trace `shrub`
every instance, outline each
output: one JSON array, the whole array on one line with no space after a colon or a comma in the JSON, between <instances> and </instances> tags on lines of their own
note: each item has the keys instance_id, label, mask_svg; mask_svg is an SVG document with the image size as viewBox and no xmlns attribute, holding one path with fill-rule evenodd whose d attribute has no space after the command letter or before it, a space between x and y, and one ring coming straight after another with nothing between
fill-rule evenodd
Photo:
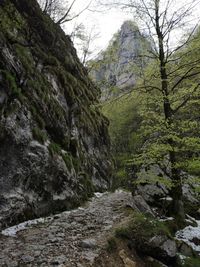
<instances>
[{"instance_id":1,"label":"shrub","mask_svg":"<svg viewBox=\"0 0 200 267\"><path fill-rule=\"evenodd\" d=\"M166 235L170 238L172 238L171 234L165 223L157 220L156 219L149 216L143 215L142 213L134 212L131 220L127 227L122 227L116 230L116 236L122 238L129 239L133 241L137 242L137 246L144 244L144 242L148 240L152 237L156 235Z\"/></svg>"},{"instance_id":2,"label":"shrub","mask_svg":"<svg viewBox=\"0 0 200 267\"><path fill-rule=\"evenodd\" d=\"M106 250L109 252L112 252L116 250L117 248L117 242L115 238L113 237L112 237L108 239L107 242Z\"/></svg>"},{"instance_id":3,"label":"shrub","mask_svg":"<svg viewBox=\"0 0 200 267\"><path fill-rule=\"evenodd\" d=\"M48 147L49 151L52 156L55 154L61 154L61 148L59 144L53 142L51 143L50 143Z\"/></svg>"}]
</instances>

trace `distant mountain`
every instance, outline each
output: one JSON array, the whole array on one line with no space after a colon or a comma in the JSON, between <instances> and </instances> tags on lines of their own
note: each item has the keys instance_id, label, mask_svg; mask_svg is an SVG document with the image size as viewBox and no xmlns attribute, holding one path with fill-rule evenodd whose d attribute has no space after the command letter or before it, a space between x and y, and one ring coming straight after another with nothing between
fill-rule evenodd
<instances>
[{"instance_id":1,"label":"distant mountain","mask_svg":"<svg viewBox=\"0 0 200 267\"><path fill-rule=\"evenodd\" d=\"M90 63L92 67L91 75L93 80L99 85L102 91L102 100L106 100L110 98L118 95L134 86L137 80L141 75L141 69L146 65L147 59L141 56L147 53L151 49L151 45L149 40L140 31L136 23L132 21L125 21L118 32L114 35L109 44L108 48L99 55L98 59Z\"/></svg>"}]
</instances>

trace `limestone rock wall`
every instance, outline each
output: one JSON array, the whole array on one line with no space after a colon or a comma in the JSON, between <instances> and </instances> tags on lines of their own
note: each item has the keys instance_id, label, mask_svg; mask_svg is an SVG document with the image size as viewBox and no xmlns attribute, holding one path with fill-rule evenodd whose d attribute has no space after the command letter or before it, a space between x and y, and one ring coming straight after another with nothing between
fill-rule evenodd
<instances>
[{"instance_id":1,"label":"limestone rock wall","mask_svg":"<svg viewBox=\"0 0 200 267\"><path fill-rule=\"evenodd\" d=\"M98 84L101 89L102 93L102 100L106 100L120 94L122 92L129 89L135 85L138 78L140 77L142 68L147 64L147 58L140 57L148 52L151 48L151 45L149 41L146 37L142 35L137 25L132 21L125 21L121 27L119 31L113 38L110 43L109 47L100 55L98 59L91 63L92 67L91 76L94 81Z\"/></svg>"},{"instance_id":2,"label":"limestone rock wall","mask_svg":"<svg viewBox=\"0 0 200 267\"><path fill-rule=\"evenodd\" d=\"M31 218L42 216L75 206L87 198L96 190L107 190L110 184L111 164L109 157L109 139L107 131L108 121L99 111L96 107L97 99L99 92L88 77L86 71L80 63L70 40L58 25L54 24L49 17L44 15L35 0L1 0L0 5L0 228Z\"/></svg>"}]
</instances>

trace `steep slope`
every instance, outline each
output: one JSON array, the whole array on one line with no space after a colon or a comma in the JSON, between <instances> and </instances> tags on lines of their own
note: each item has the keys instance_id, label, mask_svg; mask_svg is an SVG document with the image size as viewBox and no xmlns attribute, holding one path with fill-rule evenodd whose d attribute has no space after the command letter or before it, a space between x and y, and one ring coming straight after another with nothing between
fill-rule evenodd
<instances>
[{"instance_id":1,"label":"steep slope","mask_svg":"<svg viewBox=\"0 0 200 267\"><path fill-rule=\"evenodd\" d=\"M102 91L102 100L108 99L119 94L125 90L129 89L135 85L137 80L141 74L141 70L147 62L147 58L142 58L141 56L148 53L148 50L151 50L151 45L149 41L146 37L142 35L137 25L132 21L125 21L121 27L118 33L114 35L113 39L111 40L108 48L100 55L98 59L93 62L90 62L92 70L91 75L92 79L99 85Z\"/></svg>"},{"instance_id":2,"label":"steep slope","mask_svg":"<svg viewBox=\"0 0 200 267\"><path fill-rule=\"evenodd\" d=\"M59 26L54 24L49 17L43 15L35 0L2 0L0 4L0 148L0 228L30 218L36 217L72 207L77 205L88 197L95 190L104 190L109 187L110 181L111 163L109 159L109 140L107 132L107 121L95 106L99 92L89 79L85 70L80 63L70 40L64 33Z\"/></svg>"}]
</instances>

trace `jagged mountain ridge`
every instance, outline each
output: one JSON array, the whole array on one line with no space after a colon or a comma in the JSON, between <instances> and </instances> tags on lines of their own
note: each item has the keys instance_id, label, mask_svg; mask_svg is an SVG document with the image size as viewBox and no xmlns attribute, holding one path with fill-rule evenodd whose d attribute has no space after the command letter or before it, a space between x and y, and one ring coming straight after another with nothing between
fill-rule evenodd
<instances>
[{"instance_id":1,"label":"jagged mountain ridge","mask_svg":"<svg viewBox=\"0 0 200 267\"><path fill-rule=\"evenodd\" d=\"M106 100L121 93L129 89L135 85L141 73L141 69L147 64L148 59L140 56L146 54L152 49L150 41L141 33L138 27L135 22L131 21L125 21L122 25L118 33L115 34L110 42L110 44L106 50L102 52L98 58L94 62L90 63L92 67L91 76L94 81L98 84L101 89L102 93L102 100Z\"/></svg>"},{"instance_id":2,"label":"jagged mountain ridge","mask_svg":"<svg viewBox=\"0 0 200 267\"><path fill-rule=\"evenodd\" d=\"M0 161L0 209L1 213L0 228L28 219L70 208L77 205L91 195L94 190L104 190L108 188L110 183L111 164L109 154L109 139L107 131L107 120L98 110L95 106L99 92L88 77L86 71L80 63L70 40L64 33L59 26L52 22L50 18L44 15L35 0L28 1L22 0L2 0L0 4L0 16L1 20L0 37Z\"/></svg>"}]
</instances>

